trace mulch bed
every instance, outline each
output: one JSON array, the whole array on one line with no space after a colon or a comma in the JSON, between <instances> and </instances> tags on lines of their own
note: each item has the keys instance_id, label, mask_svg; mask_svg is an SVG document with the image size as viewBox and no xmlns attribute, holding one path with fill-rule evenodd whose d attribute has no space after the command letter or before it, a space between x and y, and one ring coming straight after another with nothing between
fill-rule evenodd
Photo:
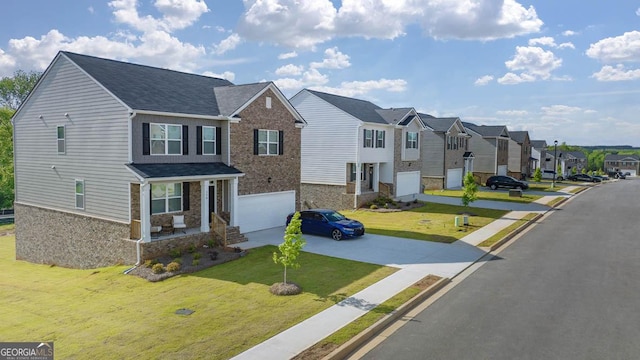
<instances>
[{"instance_id":1,"label":"mulch bed","mask_svg":"<svg viewBox=\"0 0 640 360\"><path fill-rule=\"evenodd\" d=\"M361 207L360 210L375 212L385 213L390 212L395 212L406 211L424 206L424 203L419 201L415 202L397 202L395 206L391 203L386 204L388 207L381 206L376 209L372 209L369 207Z\"/></svg>"},{"instance_id":2,"label":"mulch bed","mask_svg":"<svg viewBox=\"0 0 640 360\"><path fill-rule=\"evenodd\" d=\"M239 248L209 248L205 249L197 250L192 253L188 253L182 254L181 258L182 262L180 270L172 272L167 271L157 274L153 272L151 268L142 264L128 273L130 275L138 276L152 282L161 281L180 274L191 273L199 271L217 265L238 259L246 254L248 250L238 251ZM175 260L170 256L164 256L157 259L158 262L163 264L165 268L170 263ZM199 264L194 266L193 263L195 253L200 253ZM212 259L210 253L212 251L218 252L215 260Z\"/></svg>"}]
</instances>

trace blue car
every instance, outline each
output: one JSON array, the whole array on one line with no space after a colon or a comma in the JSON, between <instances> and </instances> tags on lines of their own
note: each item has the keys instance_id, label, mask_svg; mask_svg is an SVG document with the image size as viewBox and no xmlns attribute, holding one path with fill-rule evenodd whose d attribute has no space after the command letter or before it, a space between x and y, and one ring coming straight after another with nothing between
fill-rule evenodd
<instances>
[{"instance_id":1,"label":"blue car","mask_svg":"<svg viewBox=\"0 0 640 360\"><path fill-rule=\"evenodd\" d=\"M363 224L358 221L349 219L345 217L337 211L326 209L312 209L299 212L302 224L301 229L302 233L316 235L329 236L338 241L344 238L350 238L363 235L365 231ZM288 225L293 215L289 213L286 223Z\"/></svg>"}]
</instances>

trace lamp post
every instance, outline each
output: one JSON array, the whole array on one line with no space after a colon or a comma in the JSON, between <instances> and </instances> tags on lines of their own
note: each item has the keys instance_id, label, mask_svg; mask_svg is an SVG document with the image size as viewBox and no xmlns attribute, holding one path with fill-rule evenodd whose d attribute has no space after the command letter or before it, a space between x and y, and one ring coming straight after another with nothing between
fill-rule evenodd
<instances>
[{"instance_id":1,"label":"lamp post","mask_svg":"<svg viewBox=\"0 0 640 360\"><path fill-rule=\"evenodd\" d=\"M554 140L554 167L553 172L554 176L553 176L551 188L555 188L555 182L557 175L557 147L558 141L556 140Z\"/></svg>"}]
</instances>

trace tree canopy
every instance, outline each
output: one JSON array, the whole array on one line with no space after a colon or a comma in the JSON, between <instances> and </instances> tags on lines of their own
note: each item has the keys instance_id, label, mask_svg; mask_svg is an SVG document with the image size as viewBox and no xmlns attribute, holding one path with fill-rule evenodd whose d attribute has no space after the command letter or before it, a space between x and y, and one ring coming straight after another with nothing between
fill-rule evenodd
<instances>
[{"instance_id":1,"label":"tree canopy","mask_svg":"<svg viewBox=\"0 0 640 360\"><path fill-rule=\"evenodd\" d=\"M40 77L42 73L33 71L27 72L19 70L14 73L13 77L3 77L0 81L0 108L8 108L16 111L23 101L24 101L31 91Z\"/></svg>"}]
</instances>

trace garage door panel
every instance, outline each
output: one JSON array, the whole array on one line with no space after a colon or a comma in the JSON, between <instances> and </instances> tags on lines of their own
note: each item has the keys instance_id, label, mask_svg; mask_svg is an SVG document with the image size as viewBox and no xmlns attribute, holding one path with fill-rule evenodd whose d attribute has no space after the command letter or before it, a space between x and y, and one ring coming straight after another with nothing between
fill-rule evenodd
<instances>
[{"instance_id":1,"label":"garage door panel","mask_svg":"<svg viewBox=\"0 0 640 360\"><path fill-rule=\"evenodd\" d=\"M451 169L447 170L447 180L446 187L447 189L452 188L459 188L462 186L463 170L462 168L457 168L455 169Z\"/></svg>"},{"instance_id":2,"label":"garage door panel","mask_svg":"<svg viewBox=\"0 0 640 360\"><path fill-rule=\"evenodd\" d=\"M401 196L415 194L420 192L421 183L420 178L420 174L419 170L414 172L401 172L397 173L396 196Z\"/></svg>"},{"instance_id":3,"label":"garage door panel","mask_svg":"<svg viewBox=\"0 0 640 360\"><path fill-rule=\"evenodd\" d=\"M507 165L499 165L498 168L497 175L501 175L506 176L508 171Z\"/></svg>"},{"instance_id":4,"label":"garage door panel","mask_svg":"<svg viewBox=\"0 0 640 360\"><path fill-rule=\"evenodd\" d=\"M280 192L238 196L238 209L237 211L238 221L241 232L248 232L283 226L285 225L287 215L295 211L295 191Z\"/></svg>"}]
</instances>

